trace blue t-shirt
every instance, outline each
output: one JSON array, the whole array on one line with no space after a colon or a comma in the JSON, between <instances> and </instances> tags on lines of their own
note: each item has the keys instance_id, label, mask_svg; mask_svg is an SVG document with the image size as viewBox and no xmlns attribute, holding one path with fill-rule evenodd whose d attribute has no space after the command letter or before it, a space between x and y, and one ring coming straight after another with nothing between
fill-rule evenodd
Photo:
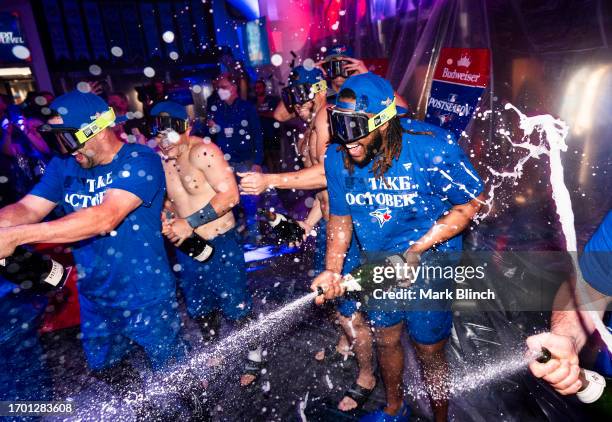
<instances>
[{"instance_id":1,"label":"blue t-shirt","mask_svg":"<svg viewBox=\"0 0 612 422\"><path fill-rule=\"evenodd\" d=\"M208 114L208 118L214 121L216 125L213 131L208 128L208 134L215 137L215 142L224 153L230 156L228 161L235 163L251 162L255 164L261 164L263 160L263 138L261 126L257 111L253 104L238 98L230 105L223 101L216 101L209 107Z\"/></svg>"},{"instance_id":2,"label":"blue t-shirt","mask_svg":"<svg viewBox=\"0 0 612 422\"><path fill-rule=\"evenodd\" d=\"M585 246L583 253L580 259L580 266L584 279L594 288L600 292L608 296L612 296L612 258L612 225L612 211L609 211L600 225Z\"/></svg>"},{"instance_id":3,"label":"blue t-shirt","mask_svg":"<svg viewBox=\"0 0 612 422\"><path fill-rule=\"evenodd\" d=\"M402 252L426 233L443 214L455 205L467 203L483 191L483 183L451 133L422 122L402 119L403 128L415 131L430 131L431 135L420 135L404 134L402 149L399 159L386 172L383 180L375 179L371 171L374 161L361 168L355 165L352 175L344 168L343 158L344 152L333 144L328 147L324 163L330 202L330 212L334 215L351 215L354 229L362 249L366 252ZM462 236L458 235L438 245L436 249L440 251L462 250Z\"/></svg>"},{"instance_id":4,"label":"blue t-shirt","mask_svg":"<svg viewBox=\"0 0 612 422\"><path fill-rule=\"evenodd\" d=\"M66 213L100 204L107 189L121 189L132 193L142 199L142 204L128 215L111 233L97 236L77 243L73 249L79 276L79 294L100 305L114 308L137 309L146 305L174 297L175 283L171 275L161 233L160 217L165 193L165 176L159 156L146 146L135 144L124 144L110 164L84 169L71 157L55 157L50 163L42 179L32 190L32 194L59 204Z\"/></svg>"},{"instance_id":5,"label":"blue t-shirt","mask_svg":"<svg viewBox=\"0 0 612 422\"><path fill-rule=\"evenodd\" d=\"M603 221L592 236L585 246L582 256L580 258L580 268L586 282L590 284L596 290L608 296L612 296L612 259L609 258L612 256L612 211L609 211ZM612 352L605 348L598 354L595 365L595 369L601 374L609 377L612 376ZM612 318L608 314L607 325L609 330L612 331Z\"/></svg>"}]
</instances>

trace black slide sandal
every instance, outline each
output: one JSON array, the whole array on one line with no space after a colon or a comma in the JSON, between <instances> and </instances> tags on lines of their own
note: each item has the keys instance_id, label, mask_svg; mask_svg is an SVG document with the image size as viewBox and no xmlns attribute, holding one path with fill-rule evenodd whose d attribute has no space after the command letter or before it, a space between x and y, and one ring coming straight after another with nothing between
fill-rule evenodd
<instances>
[{"instance_id":1,"label":"black slide sandal","mask_svg":"<svg viewBox=\"0 0 612 422\"><path fill-rule=\"evenodd\" d=\"M367 401L374 390L375 386L370 389L365 388L361 386L355 382L344 394L343 397L348 397L356 402L357 406L349 411L350 412L361 409Z\"/></svg>"}]
</instances>

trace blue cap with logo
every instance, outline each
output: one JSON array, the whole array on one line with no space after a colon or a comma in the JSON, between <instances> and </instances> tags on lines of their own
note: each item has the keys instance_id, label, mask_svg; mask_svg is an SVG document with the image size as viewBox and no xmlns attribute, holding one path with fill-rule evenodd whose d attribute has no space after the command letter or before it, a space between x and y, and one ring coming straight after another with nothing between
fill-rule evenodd
<instances>
[{"instance_id":1,"label":"blue cap with logo","mask_svg":"<svg viewBox=\"0 0 612 422\"><path fill-rule=\"evenodd\" d=\"M293 68L290 74L289 79L289 85L297 85L309 83L310 84L314 84L324 79L323 72L319 69L314 67L309 70L301 65Z\"/></svg>"},{"instance_id":2,"label":"blue cap with logo","mask_svg":"<svg viewBox=\"0 0 612 422\"><path fill-rule=\"evenodd\" d=\"M337 57L353 57L353 51L351 47L341 44L335 44L327 50L327 54L324 60L327 61Z\"/></svg>"},{"instance_id":3,"label":"blue cap with logo","mask_svg":"<svg viewBox=\"0 0 612 422\"><path fill-rule=\"evenodd\" d=\"M390 83L383 78L368 71L367 73L355 75L348 78L343 84L340 89L340 93L336 100L336 105L343 108L346 104L339 99L344 89L351 89L355 94L356 98L355 111L377 114L389 106L394 99L394 91Z\"/></svg>"},{"instance_id":4,"label":"blue cap with logo","mask_svg":"<svg viewBox=\"0 0 612 422\"><path fill-rule=\"evenodd\" d=\"M62 119L64 123L50 125L55 128L69 128L80 129L97 119L97 116L109 110L109 105L100 97L91 93L85 93L78 90L74 90L60 96L53 100L49 107L53 111L57 112Z\"/></svg>"},{"instance_id":5,"label":"blue cap with logo","mask_svg":"<svg viewBox=\"0 0 612 422\"><path fill-rule=\"evenodd\" d=\"M151 116L157 116L163 113L167 114L171 117L182 120L188 120L188 115L184 106L175 102L171 101L163 101L158 103L152 108L150 112Z\"/></svg>"}]
</instances>

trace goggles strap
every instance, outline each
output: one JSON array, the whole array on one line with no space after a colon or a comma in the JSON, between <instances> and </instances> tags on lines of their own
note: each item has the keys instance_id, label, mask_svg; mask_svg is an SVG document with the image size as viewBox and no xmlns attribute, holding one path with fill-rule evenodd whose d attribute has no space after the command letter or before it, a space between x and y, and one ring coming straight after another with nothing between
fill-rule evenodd
<instances>
[{"instance_id":1,"label":"goggles strap","mask_svg":"<svg viewBox=\"0 0 612 422\"><path fill-rule=\"evenodd\" d=\"M115 116L114 111L111 106L107 111L103 113L91 123L82 128L75 133L75 135L80 144L84 143L100 132L104 129L109 126L115 121Z\"/></svg>"},{"instance_id":2,"label":"goggles strap","mask_svg":"<svg viewBox=\"0 0 612 422\"><path fill-rule=\"evenodd\" d=\"M379 113L368 120L368 132L371 132L377 128L381 126L392 118L397 115L397 111L395 103L395 97L391 104Z\"/></svg>"},{"instance_id":3,"label":"goggles strap","mask_svg":"<svg viewBox=\"0 0 612 422\"><path fill-rule=\"evenodd\" d=\"M327 89L327 84L325 80L321 80L321 81L311 85L311 93L315 94L319 92L326 91Z\"/></svg>"}]
</instances>

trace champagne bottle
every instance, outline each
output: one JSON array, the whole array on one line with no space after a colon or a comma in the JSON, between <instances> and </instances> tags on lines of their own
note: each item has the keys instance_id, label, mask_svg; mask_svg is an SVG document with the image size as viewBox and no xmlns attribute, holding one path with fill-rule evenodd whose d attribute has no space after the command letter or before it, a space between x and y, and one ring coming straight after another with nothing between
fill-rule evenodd
<instances>
[{"instance_id":1,"label":"champagne bottle","mask_svg":"<svg viewBox=\"0 0 612 422\"><path fill-rule=\"evenodd\" d=\"M582 383L580 390L576 393L576 397L582 402L587 404L594 403L600 408L612 409L612 388L607 386L606 379L596 372L582 368L580 368L579 378ZM546 348L542 346L541 353L536 359L539 363L547 363L552 357L552 353Z\"/></svg>"},{"instance_id":2,"label":"champagne bottle","mask_svg":"<svg viewBox=\"0 0 612 422\"><path fill-rule=\"evenodd\" d=\"M182 252L188 255L194 259L200 262L205 262L210 259L214 251L214 247L207 241L198 235L193 233L190 237L184 240L182 244L178 247Z\"/></svg>"},{"instance_id":3,"label":"champagne bottle","mask_svg":"<svg viewBox=\"0 0 612 422\"><path fill-rule=\"evenodd\" d=\"M364 264L357 267L349 273L344 275L340 283L344 288L346 292L371 292L376 289L380 289L387 290L394 287L402 287L398 284L404 279L401 276L401 269L397 270L397 264L402 265L406 263L400 255L391 255L380 261ZM319 294L323 294L325 288L318 287Z\"/></svg>"},{"instance_id":4,"label":"champagne bottle","mask_svg":"<svg viewBox=\"0 0 612 422\"><path fill-rule=\"evenodd\" d=\"M301 242L305 233L305 231L295 220L285 216L285 215L267 210L259 210L258 213L264 217L273 230L274 234L276 235L277 243L280 244L284 243Z\"/></svg>"},{"instance_id":5,"label":"champagne bottle","mask_svg":"<svg viewBox=\"0 0 612 422\"><path fill-rule=\"evenodd\" d=\"M38 293L46 293L52 291L61 289L64 285L70 273L72 267L65 267L61 264L47 256L36 252L30 251L24 247L18 246L12 255L0 260L0 277L20 286L24 290L29 289L33 292Z\"/></svg>"}]
</instances>

